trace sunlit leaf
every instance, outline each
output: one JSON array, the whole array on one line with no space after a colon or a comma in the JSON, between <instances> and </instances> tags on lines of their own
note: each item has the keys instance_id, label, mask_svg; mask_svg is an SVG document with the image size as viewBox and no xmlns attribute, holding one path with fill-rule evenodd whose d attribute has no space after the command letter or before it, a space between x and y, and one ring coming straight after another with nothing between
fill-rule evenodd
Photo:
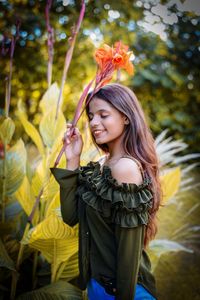
<instances>
[{"instance_id":1,"label":"sunlit leaf","mask_svg":"<svg viewBox=\"0 0 200 300\"><path fill-rule=\"evenodd\" d=\"M47 111L44 115L41 120L39 129L42 136L44 142L47 147L52 148L53 144L57 142L58 137L62 132L64 136L64 133L66 129L66 122L63 114L60 110L59 115L59 116L56 122L55 120L55 117L56 113L55 109L52 108L51 110Z\"/></svg>"},{"instance_id":2,"label":"sunlit leaf","mask_svg":"<svg viewBox=\"0 0 200 300\"><path fill-rule=\"evenodd\" d=\"M9 118L6 118L3 122L0 127L0 139L2 140L4 144L9 144L12 138L13 134L15 130L15 125L11 118L7 117Z\"/></svg>"},{"instance_id":3,"label":"sunlit leaf","mask_svg":"<svg viewBox=\"0 0 200 300\"><path fill-rule=\"evenodd\" d=\"M60 207L60 191L58 191L55 196L54 196L52 200L48 206L47 213L46 211L45 217L47 217L51 215L52 211L53 211L58 208Z\"/></svg>"},{"instance_id":4,"label":"sunlit leaf","mask_svg":"<svg viewBox=\"0 0 200 300\"><path fill-rule=\"evenodd\" d=\"M56 273L59 269L61 264L70 260L70 258L74 256L78 251L78 233L77 226L73 227L73 228L67 225L62 221L61 217L54 212L52 212L48 217L34 228L30 230L28 235L21 243L27 244L31 247L40 251L42 254L52 266L53 271L56 275ZM73 270L74 278L78 273L78 267Z\"/></svg>"},{"instance_id":5,"label":"sunlit leaf","mask_svg":"<svg viewBox=\"0 0 200 300\"><path fill-rule=\"evenodd\" d=\"M78 264L78 252L76 252L68 261L63 263L62 268L62 270L58 270L62 272L60 272L59 279L64 279L68 281L69 281L77 276Z\"/></svg>"},{"instance_id":6,"label":"sunlit leaf","mask_svg":"<svg viewBox=\"0 0 200 300\"><path fill-rule=\"evenodd\" d=\"M38 131L34 126L34 125L27 120L27 117L22 107L22 104L19 100L18 105L18 109L17 114L26 132L30 137L34 143L37 147L37 148L41 155L44 155L45 151L45 149L40 135Z\"/></svg>"},{"instance_id":7,"label":"sunlit leaf","mask_svg":"<svg viewBox=\"0 0 200 300\"><path fill-rule=\"evenodd\" d=\"M5 177L6 182L5 187L5 192L7 196L11 195L18 189L22 182L25 174L26 172L26 162L27 156L26 149L25 149L23 141L20 139L13 147L8 150L6 158ZM3 184L3 177L2 179L3 171L3 160L0 160L0 187L2 190Z\"/></svg>"},{"instance_id":8,"label":"sunlit leaf","mask_svg":"<svg viewBox=\"0 0 200 300\"><path fill-rule=\"evenodd\" d=\"M77 288L69 283L61 280L41 288L37 290L20 295L17 299L18 300L68 300L82 300L82 291Z\"/></svg>"},{"instance_id":9,"label":"sunlit leaf","mask_svg":"<svg viewBox=\"0 0 200 300\"><path fill-rule=\"evenodd\" d=\"M27 177L25 176L23 181L19 189L16 191L15 195L17 199L28 216L30 215L35 202L35 198L33 192L32 192L30 184ZM39 219L39 213L37 209L36 211L33 218L33 225L36 225Z\"/></svg>"},{"instance_id":10,"label":"sunlit leaf","mask_svg":"<svg viewBox=\"0 0 200 300\"><path fill-rule=\"evenodd\" d=\"M59 88L57 82L53 83L45 93L42 98L39 105L42 110L43 114L46 114L46 112L53 109L54 110L56 110L56 107L59 95Z\"/></svg>"},{"instance_id":11,"label":"sunlit leaf","mask_svg":"<svg viewBox=\"0 0 200 300\"><path fill-rule=\"evenodd\" d=\"M165 203L175 195L179 188L181 179L181 171L179 167L172 170L168 171L165 175L161 176L161 183L163 195L163 203Z\"/></svg>"}]
</instances>

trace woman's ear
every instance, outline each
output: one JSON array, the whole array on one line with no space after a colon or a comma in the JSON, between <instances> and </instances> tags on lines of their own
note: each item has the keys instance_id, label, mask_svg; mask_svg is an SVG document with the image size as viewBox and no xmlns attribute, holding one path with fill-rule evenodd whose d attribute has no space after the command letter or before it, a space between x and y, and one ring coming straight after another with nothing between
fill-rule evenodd
<instances>
[{"instance_id":1,"label":"woman's ear","mask_svg":"<svg viewBox=\"0 0 200 300\"><path fill-rule=\"evenodd\" d=\"M127 125L129 124L129 120L126 116L124 119L124 124Z\"/></svg>"}]
</instances>

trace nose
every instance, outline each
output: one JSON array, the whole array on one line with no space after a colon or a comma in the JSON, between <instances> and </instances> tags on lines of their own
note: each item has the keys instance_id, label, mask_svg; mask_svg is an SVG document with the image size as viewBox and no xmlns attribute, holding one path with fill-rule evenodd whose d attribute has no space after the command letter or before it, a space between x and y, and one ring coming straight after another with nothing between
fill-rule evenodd
<instances>
[{"instance_id":1,"label":"nose","mask_svg":"<svg viewBox=\"0 0 200 300\"><path fill-rule=\"evenodd\" d=\"M98 126L100 123L99 117L97 116L93 116L92 120L90 120L90 127L93 128L98 127Z\"/></svg>"}]
</instances>

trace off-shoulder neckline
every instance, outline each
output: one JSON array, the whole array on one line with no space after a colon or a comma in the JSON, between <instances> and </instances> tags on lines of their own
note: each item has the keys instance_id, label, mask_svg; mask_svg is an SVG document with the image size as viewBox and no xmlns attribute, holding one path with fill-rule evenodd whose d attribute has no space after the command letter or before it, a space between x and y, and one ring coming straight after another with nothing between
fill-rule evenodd
<instances>
[{"instance_id":1,"label":"off-shoulder neckline","mask_svg":"<svg viewBox=\"0 0 200 300\"><path fill-rule=\"evenodd\" d=\"M93 171L93 177L101 176L108 180L113 186L117 188L121 188L127 190L140 190L148 186L151 182L151 178L145 173L143 180L141 184L131 183L123 183L125 182L120 183L113 177L111 168L107 165L101 165L98 160L95 162L91 161L84 167L80 167L83 169L91 168Z\"/></svg>"}]
</instances>

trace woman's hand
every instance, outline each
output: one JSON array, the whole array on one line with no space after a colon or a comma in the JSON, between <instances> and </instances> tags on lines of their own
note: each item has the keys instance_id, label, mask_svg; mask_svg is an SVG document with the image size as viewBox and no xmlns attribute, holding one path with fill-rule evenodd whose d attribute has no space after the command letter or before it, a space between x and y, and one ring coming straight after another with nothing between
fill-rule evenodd
<instances>
[{"instance_id":1,"label":"woman's hand","mask_svg":"<svg viewBox=\"0 0 200 300\"><path fill-rule=\"evenodd\" d=\"M67 130L64 136L63 143L64 141L66 145L65 152L66 158L68 162L68 163L74 161L80 160L80 156L82 151L83 146L83 142L82 137L77 127L73 128L72 129L72 124L68 123L67 126ZM73 134L71 136L71 130L73 130Z\"/></svg>"}]
</instances>

